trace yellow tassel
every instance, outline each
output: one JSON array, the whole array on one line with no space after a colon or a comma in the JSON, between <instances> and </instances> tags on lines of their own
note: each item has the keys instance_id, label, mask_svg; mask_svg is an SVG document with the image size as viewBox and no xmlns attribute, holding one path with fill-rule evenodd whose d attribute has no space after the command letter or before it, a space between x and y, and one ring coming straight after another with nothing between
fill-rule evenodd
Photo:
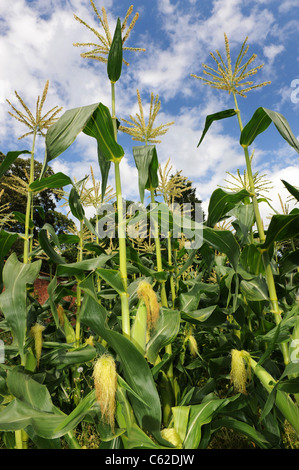
<instances>
[{"instance_id":1,"label":"yellow tassel","mask_svg":"<svg viewBox=\"0 0 299 470\"><path fill-rule=\"evenodd\" d=\"M141 281L138 286L137 293L139 298L143 300L146 306L147 312L147 322L149 330L150 330L154 327L159 316L160 306L159 306L156 294L152 287L149 283L145 281Z\"/></svg>"},{"instance_id":2,"label":"yellow tassel","mask_svg":"<svg viewBox=\"0 0 299 470\"><path fill-rule=\"evenodd\" d=\"M60 305L58 305L57 310L59 322L61 326L64 326L64 310L62 306Z\"/></svg>"},{"instance_id":3,"label":"yellow tassel","mask_svg":"<svg viewBox=\"0 0 299 470\"><path fill-rule=\"evenodd\" d=\"M230 374L231 382L233 383L234 389L238 392L243 394L247 394L246 389L246 384L248 379L250 379L250 369L248 366L248 358L249 354L245 351L232 350L231 353L232 358L231 363L231 370Z\"/></svg>"},{"instance_id":4,"label":"yellow tassel","mask_svg":"<svg viewBox=\"0 0 299 470\"><path fill-rule=\"evenodd\" d=\"M188 337L188 339L189 347L191 356L196 357L198 354L198 346L196 340L192 334Z\"/></svg>"},{"instance_id":5,"label":"yellow tassel","mask_svg":"<svg viewBox=\"0 0 299 470\"><path fill-rule=\"evenodd\" d=\"M174 428L166 428L161 431L161 433L162 437L169 442L175 446L176 448L181 449L182 447L182 442L177 432Z\"/></svg>"},{"instance_id":6,"label":"yellow tassel","mask_svg":"<svg viewBox=\"0 0 299 470\"><path fill-rule=\"evenodd\" d=\"M96 397L100 407L103 421L111 426L112 432L114 432L114 426L116 402L115 398L117 386L117 377L115 361L111 355L107 354L103 354L96 362L93 373Z\"/></svg>"},{"instance_id":7,"label":"yellow tassel","mask_svg":"<svg viewBox=\"0 0 299 470\"><path fill-rule=\"evenodd\" d=\"M37 363L37 367L39 367L39 363L41 355L42 349L42 333L45 329L46 328L42 325L38 323L37 323L31 328L30 333L33 338L34 338L36 357Z\"/></svg>"}]
</instances>

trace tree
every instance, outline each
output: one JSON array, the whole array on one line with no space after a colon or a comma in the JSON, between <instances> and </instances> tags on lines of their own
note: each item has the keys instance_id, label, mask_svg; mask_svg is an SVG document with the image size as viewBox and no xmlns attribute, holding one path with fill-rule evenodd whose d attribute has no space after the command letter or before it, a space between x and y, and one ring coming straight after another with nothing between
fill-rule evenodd
<instances>
[{"instance_id":1,"label":"tree","mask_svg":"<svg viewBox=\"0 0 299 470\"><path fill-rule=\"evenodd\" d=\"M1 204L4 209L1 213L3 223L1 228L12 232L24 233L24 225L19 214L25 214L26 209L28 185L28 177L30 166L30 159L17 158L0 180L0 192L3 191L1 198ZM69 219L62 213L56 211L56 207L61 197L58 193L50 189L46 189L34 195L33 202L33 209L32 218L34 225L33 237L37 240L39 229L46 223L52 224L57 234L68 232L73 225L73 221ZM34 169L35 179L37 179L42 169L42 164L35 160L34 163ZM20 239L14 246L14 250L20 255L22 252L22 242ZM16 212L14 219L9 221L9 223L4 220L4 216L12 213ZM44 176L51 176L55 172L49 167ZM0 165L5 158L4 154L0 152Z\"/></svg>"}]
</instances>

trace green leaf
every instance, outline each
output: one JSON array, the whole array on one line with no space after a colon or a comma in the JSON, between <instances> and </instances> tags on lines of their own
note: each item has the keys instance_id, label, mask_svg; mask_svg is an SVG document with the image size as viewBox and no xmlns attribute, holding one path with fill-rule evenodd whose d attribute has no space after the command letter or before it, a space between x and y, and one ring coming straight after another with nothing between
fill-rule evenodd
<instances>
[{"instance_id":1,"label":"green leaf","mask_svg":"<svg viewBox=\"0 0 299 470\"><path fill-rule=\"evenodd\" d=\"M240 248L231 231L225 230L216 230L203 226L203 238L204 242L211 246L215 249L222 253L226 254L233 266L236 271L240 255Z\"/></svg>"},{"instance_id":2,"label":"green leaf","mask_svg":"<svg viewBox=\"0 0 299 470\"><path fill-rule=\"evenodd\" d=\"M237 420L231 417L225 417L220 419L215 420L212 425L214 429L219 429L223 427L225 428L232 429L243 434L247 436L254 442L262 449L266 449L271 448L271 444L267 441L265 437L252 426L242 421Z\"/></svg>"},{"instance_id":3,"label":"green leaf","mask_svg":"<svg viewBox=\"0 0 299 470\"><path fill-rule=\"evenodd\" d=\"M141 146L133 147L133 154L135 162L138 172L138 179L140 197L142 204L144 200L144 193L145 189L157 188L159 184L158 173L158 166L159 166L156 148L154 145L147 145Z\"/></svg>"},{"instance_id":4,"label":"green leaf","mask_svg":"<svg viewBox=\"0 0 299 470\"><path fill-rule=\"evenodd\" d=\"M250 244L245 246L241 254L240 259L240 263L247 272L247 274L251 273L253 275L265 274L264 264L263 263L263 255L261 250L254 244ZM238 267L238 271L241 273Z\"/></svg>"},{"instance_id":5,"label":"green leaf","mask_svg":"<svg viewBox=\"0 0 299 470\"><path fill-rule=\"evenodd\" d=\"M66 111L56 123L50 127L46 135L46 155L41 176L43 175L49 161L57 157L66 150L75 140L81 131L88 135L96 138L98 146L98 157L102 175L102 194L105 194L106 185L111 161L122 158L124 152L121 146L117 144L114 134L112 119L108 108L100 103L97 103L87 106L76 108Z\"/></svg>"},{"instance_id":6,"label":"green leaf","mask_svg":"<svg viewBox=\"0 0 299 470\"><path fill-rule=\"evenodd\" d=\"M174 423L174 427L180 438L182 442L185 440L187 429L189 416L190 408L189 406L177 406L172 408L173 419Z\"/></svg>"},{"instance_id":7,"label":"green leaf","mask_svg":"<svg viewBox=\"0 0 299 470\"><path fill-rule=\"evenodd\" d=\"M242 130L240 140L240 144L245 147L249 146L253 142L257 135L258 135L266 130L273 121L275 126L284 139L299 153L299 143L293 133L288 123L288 122L282 114L278 113L262 107L259 107L255 112L251 119Z\"/></svg>"},{"instance_id":8,"label":"green leaf","mask_svg":"<svg viewBox=\"0 0 299 470\"><path fill-rule=\"evenodd\" d=\"M109 329L107 325L107 311L95 299L95 293L92 295L88 292L94 290L94 284L91 278L88 281L90 285L89 290L85 294L81 310L81 322L88 326L94 331L101 336L118 355L119 361L121 362L124 378L130 387L140 396L141 400L137 400L134 396L130 396L130 400L133 406L134 412L139 424L143 430L150 432L160 443L165 444L160 434L161 422L161 406L159 396L149 367L143 356L129 339L117 332ZM143 402L147 403L146 407Z\"/></svg>"},{"instance_id":9,"label":"green leaf","mask_svg":"<svg viewBox=\"0 0 299 470\"><path fill-rule=\"evenodd\" d=\"M63 264L65 263L65 259L55 251L50 242L48 237L47 232L49 232L55 244L59 247L60 247L58 236L57 236L53 227L49 224L44 224L38 235L40 246L49 257L53 263L58 264Z\"/></svg>"},{"instance_id":10,"label":"green leaf","mask_svg":"<svg viewBox=\"0 0 299 470\"><path fill-rule=\"evenodd\" d=\"M101 254L100 256L93 258L88 259L78 262L71 263L65 264L60 264L57 268L57 276L68 276L77 275L82 273L86 271L93 271L101 267L110 259L115 255L111 255Z\"/></svg>"},{"instance_id":11,"label":"green leaf","mask_svg":"<svg viewBox=\"0 0 299 470\"><path fill-rule=\"evenodd\" d=\"M111 162L111 161L120 160L124 155L124 149L115 141L114 129L112 120L109 109L101 103L100 104L90 118L85 127L83 132L88 135L95 138L97 140L98 158L100 168L102 177L102 198L104 198Z\"/></svg>"},{"instance_id":12,"label":"green leaf","mask_svg":"<svg viewBox=\"0 0 299 470\"><path fill-rule=\"evenodd\" d=\"M19 155L24 154L31 154L31 152L26 150L22 150L24 151L16 151L8 152L0 166L0 178L7 172L10 167L19 156Z\"/></svg>"},{"instance_id":13,"label":"green leaf","mask_svg":"<svg viewBox=\"0 0 299 470\"><path fill-rule=\"evenodd\" d=\"M271 221L267 230L266 241L261 247L267 249L276 241L281 241L291 239L299 236L299 212L294 212L296 213L285 215L273 215Z\"/></svg>"},{"instance_id":14,"label":"green leaf","mask_svg":"<svg viewBox=\"0 0 299 470\"><path fill-rule=\"evenodd\" d=\"M80 132L84 129L87 123L99 105L99 102L94 104L69 110L68 110L63 114L55 124L50 127L46 135L46 161L44 164L44 168L47 163L57 157L70 147L77 137Z\"/></svg>"},{"instance_id":15,"label":"green leaf","mask_svg":"<svg viewBox=\"0 0 299 470\"><path fill-rule=\"evenodd\" d=\"M203 140L209 128L214 121L216 121L234 116L235 114L236 116L236 111L233 109L230 109L215 113L206 117L205 126L200 140L197 146L198 148L199 146Z\"/></svg>"},{"instance_id":16,"label":"green leaf","mask_svg":"<svg viewBox=\"0 0 299 470\"><path fill-rule=\"evenodd\" d=\"M1 293L3 288L2 277L2 272L4 261L4 259L9 252L11 248L14 243L18 238L18 234L14 233L10 233L3 230L1 230L0 233L0 291Z\"/></svg>"},{"instance_id":17,"label":"green leaf","mask_svg":"<svg viewBox=\"0 0 299 470\"><path fill-rule=\"evenodd\" d=\"M115 140L113 123L111 115L109 109L101 103L99 104L91 116L84 128L83 131L86 135L96 138L96 139L104 157L108 161L113 161L121 159L124 155L124 151L122 147Z\"/></svg>"},{"instance_id":18,"label":"green leaf","mask_svg":"<svg viewBox=\"0 0 299 470\"><path fill-rule=\"evenodd\" d=\"M299 190L290 184L283 180L281 180L290 193L297 199L298 202L299 200Z\"/></svg>"},{"instance_id":19,"label":"green leaf","mask_svg":"<svg viewBox=\"0 0 299 470\"><path fill-rule=\"evenodd\" d=\"M205 402L199 405L190 405L190 410L188 426L184 442L184 449L197 449L201 439L201 429L204 424L211 422L213 415L218 408L223 405L223 399L213 399Z\"/></svg>"},{"instance_id":20,"label":"green leaf","mask_svg":"<svg viewBox=\"0 0 299 470\"><path fill-rule=\"evenodd\" d=\"M41 259L30 264L24 264L18 261L16 254L12 253L6 262L3 271L3 282L6 290L0 294L0 308L4 315L8 325L11 330L14 337L16 339L21 357L23 356L27 325L27 292L26 288L27 284L33 284L39 273L41 266Z\"/></svg>"},{"instance_id":21,"label":"green leaf","mask_svg":"<svg viewBox=\"0 0 299 470\"><path fill-rule=\"evenodd\" d=\"M124 285L120 274L118 270L106 269L99 268L98 267L97 272L102 279L103 279L120 294L125 293Z\"/></svg>"},{"instance_id":22,"label":"green leaf","mask_svg":"<svg viewBox=\"0 0 299 470\"><path fill-rule=\"evenodd\" d=\"M214 305L197 310L191 311L187 313L183 312L182 316L185 320L193 322L202 324L208 327L213 327L218 326L226 322L228 316L224 313L222 311L218 305Z\"/></svg>"},{"instance_id":23,"label":"green leaf","mask_svg":"<svg viewBox=\"0 0 299 470\"><path fill-rule=\"evenodd\" d=\"M236 193L230 193L226 192L220 188L217 188L212 194L209 202L208 213L207 226L214 227L216 223L220 220L232 210L238 203L244 199L249 196L248 190L243 189Z\"/></svg>"},{"instance_id":24,"label":"green leaf","mask_svg":"<svg viewBox=\"0 0 299 470\"><path fill-rule=\"evenodd\" d=\"M248 301L258 301L269 300L268 293L267 284L264 278L260 276L248 281L243 279L240 284L240 289L242 293Z\"/></svg>"},{"instance_id":25,"label":"green leaf","mask_svg":"<svg viewBox=\"0 0 299 470\"><path fill-rule=\"evenodd\" d=\"M48 353L43 354L41 360L41 364L49 365L50 367L54 367L58 370L60 370L71 365L78 364L82 364L88 362L92 360L96 357L96 349L89 345L83 345L82 347L74 349L67 351L63 349L56 349Z\"/></svg>"},{"instance_id":26,"label":"green leaf","mask_svg":"<svg viewBox=\"0 0 299 470\"><path fill-rule=\"evenodd\" d=\"M279 271L281 275L285 275L292 271L297 269L299 266L299 251L297 248L297 250L286 254L279 262Z\"/></svg>"},{"instance_id":27,"label":"green leaf","mask_svg":"<svg viewBox=\"0 0 299 470\"><path fill-rule=\"evenodd\" d=\"M254 224L255 220L253 204L242 204L237 206L232 210L230 211L230 215L236 216L236 220L232 221L232 226L235 228L237 236L240 241L242 245L250 242L250 230Z\"/></svg>"},{"instance_id":28,"label":"green leaf","mask_svg":"<svg viewBox=\"0 0 299 470\"><path fill-rule=\"evenodd\" d=\"M80 200L80 197L75 187L72 187L71 192L70 190L69 198L68 200L70 209L74 217L78 219L78 220L82 222L84 218L85 212Z\"/></svg>"},{"instance_id":29,"label":"green leaf","mask_svg":"<svg viewBox=\"0 0 299 470\"><path fill-rule=\"evenodd\" d=\"M120 18L118 18L111 46L109 52L108 56L107 69L107 73L110 81L114 83L117 82L121 75L122 68L123 50L121 24Z\"/></svg>"},{"instance_id":30,"label":"green leaf","mask_svg":"<svg viewBox=\"0 0 299 470\"><path fill-rule=\"evenodd\" d=\"M167 345L173 342L177 335L179 330L180 324L180 312L176 310L161 308L158 320L151 334L150 339L147 345L146 355L150 363L155 364L157 358L160 350Z\"/></svg>"},{"instance_id":31,"label":"green leaf","mask_svg":"<svg viewBox=\"0 0 299 470\"><path fill-rule=\"evenodd\" d=\"M14 371L10 373L9 382L9 386L13 394L17 397L4 408L0 414L0 430L9 431L14 431L20 429L25 429L31 425L36 435L46 439L54 439L62 436L76 427L86 414L90 412L95 402L95 394L94 390L84 397L78 406L67 416L65 415L53 405L51 398L46 386L35 381L31 376L18 371Z\"/></svg>"},{"instance_id":32,"label":"green leaf","mask_svg":"<svg viewBox=\"0 0 299 470\"><path fill-rule=\"evenodd\" d=\"M68 176L61 172L60 172L48 177L42 178L39 180L37 180L30 184L29 188L34 192L38 192L45 189L54 189L61 188L68 185L73 184L72 180Z\"/></svg>"},{"instance_id":33,"label":"green leaf","mask_svg":"<svg viewBox=\"0 0 299 470\"><path fill-rule=\"evenodd\" d=\"M46 386L39 383L32 378L31 375L27 374L22 371L16 368L8 371L7 378L7 384L10 391L13 396L25 402L35 408L40 410L49 412L53 411L53 405L50 394Z\"/></svg>"},{"instance_id":34,"label":"green leaf","mask_svg":"<svg viewBox=\"0 0 299 470\"><path fill-rule=\"evenodd\" d=\"M25 225L25 214L22 213L17 211L13 211L14 218L19 222L24 225ZM34 227L35 227L33 222L32 219L29 219L29 227L30 229L34 229Z\"/></svg>"}]
</instances>

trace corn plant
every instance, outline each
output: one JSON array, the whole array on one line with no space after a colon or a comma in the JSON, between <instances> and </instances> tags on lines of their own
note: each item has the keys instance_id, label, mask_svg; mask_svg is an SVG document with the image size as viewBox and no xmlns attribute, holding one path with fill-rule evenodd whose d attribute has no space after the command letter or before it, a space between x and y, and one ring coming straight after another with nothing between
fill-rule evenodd
<instances>
[{"instance_id":1,"label":"corn plant","mask_svg":"<svg viewBox=\"0 0 299 470\"><path fill-rule=\"evenodd\" d=\"M146 122L139 89L137 93L139 115L122 118L122 126L116 114L116 84L121 79L124 65L129 66L124 54L145 49L124 46L138 18L137 12L130 23L133 6L128 9L123 21L118 18L113 36L110 31L105 8L99 13L94 2L89 1L105 34L96 30L75 15L76 19L97 37L99 44L76 42L75 47L93 47L80 55L85 59L95 60L106 67L111 89L111 109L99 102L68 110L56 122L41 121L46 129L44 170L38 180L30 177L24 241L24 257L21 262L11 250L18 234L1 230L0 279L6 289L0 294L1 329L13 339L5 348L6 360L0 367L0 433L6 447L61 448L64 441L71 448L80 448L79 435L84 423L92 424L99 439L99 449L206 449L220 428L225 427L242 433L259 448L281 448L285 419L299 435L298 298L298 251L299 215L297 207L289 213L274 214L266 231L262 225L257 191L261 179L253 172L254 158L249 146L273 122L282 137L298 152L299 145L283 115L260 106L244 127L236 98L268 83L254 85L250 78L262 67L249 68L256 56L243 63L249 48L245 39L233 70L228 39L225 34L226 64L219 51L212 55L218 70L204 64L204 77L194 76L214 88L228 91L234 99L234 107L206 117L199 147L213 121L237 117L246 167L243 180L239 172L228 192L219 187L211 194L206 221L196 221L184 212L183 219L174 204L174 196L182 191L183 176L177 173L170 183L166 167L159 170L157 139L171 128L172 122L153 127L162 102L151 93L149 118ZM68 186L66 201L78 227L77 233L56 234L52 226L46 223L39 232L39 247L30 249L30 214L33 193L48 188L57 190ZM80 181L74 181L64 172L45 177L46 167L72 145L81 132L95 139L102 185L97 184L92 170L94 196L87 187L87 176ZM121 130L143 144L132 148L137 171L140 197L136 211L127 214L121 188L121 162L125 154L121 144ZM114 167L116 239L108 247L101 238L100 225L110 221L109 216L99 215L106 198L111 202L112 188L106 188L112 162ZM30 288L41 273L41 251L52 265L48 299L42 306L33 296ZM153 245L150 237L140 240L126 235L137 223L153 227ZM20 154L29 152L8 152L0 168L0 177ZM67 262L62 249L67 243L76 248L78 255L75 262ZM87 219L84 208L87 203L99 210L94 223ZM298 189L283 181L294 200L299 201ZM35 134L40 130L35 120L24 122ZM37 106L39 118L46 91ZM150 196L151 206L144 207L145 194ZM18 118L25 120L24 115L15 109ZM163 203L155 201L160 193ZM74 306L66 297L75 298Z\"/></svg>"}]
</instances>

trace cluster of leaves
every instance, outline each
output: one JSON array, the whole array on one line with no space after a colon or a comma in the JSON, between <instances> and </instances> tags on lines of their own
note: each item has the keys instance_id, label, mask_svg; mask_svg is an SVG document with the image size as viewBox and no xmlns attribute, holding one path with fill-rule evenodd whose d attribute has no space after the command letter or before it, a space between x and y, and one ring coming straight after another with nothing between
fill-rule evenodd
<instances>
[{"instance_id":1,"label":"cluster of leaves","mask_svg":"<svg viewBox=\"0 0 299 470\"><path fill-rule=\"evenodd\" d=\"M226 428L242 433L259 448L282 448L284 423L287 418L298 434L299 363L297 358L299 337L298 275L299 259L298 243L299 211L296 207L289 214L273 215L263 241L256 227L255 194L244 188L232 193L218 188L211 195L206 218L201 224L187 217L192 227L200 231L200 242L192 246L173 236L178 228L178 220L167 199L155 225L155 250L142 250L130 239L108 245L99 241L98 220L94 223L86 218L81 188L85 179L76 183L63 173L49 174L45 173L48 163L68 149L82 131L97 140L99 165L102 173L102 202L106 193L107 179L111 162L117 170L124 153L116 138L116 117L101 102L66 111L56 123L49 127L46 136L46 158L39 178L28 185L34 193L70 186L68 201L70 211L80 227L78 234L60 233L48 221L38 230L38 250L30 253L30 262L22 262L14 252L8 256L13 245L22 235L3 228L0 233L1 280L6 289L0 294L1 330L13 338L5 346L5 362L0 364L0 431L6 447L20 446L20 439L38 448L61 448L63 437L71 448L80 448L73 432L83 424L92 425L100 438L99 449L205 449L220 429ZM98 357L112 356L116 364L115 417L105 420L106 412L97 401L98 392L94 388L94 364ZM285 119L273 111L259 108L241 132L240 143L245 149L273 122L285 140L299 152L299 145ZM139 178L140 199L143 204L145 192L164 191L167 185L159 185L159 167L156 146L146 145L132 148ZM127 21L127 15L122 27L118 20L113 40L107 32L107 51L108 76L113 85L119 78L123 61L120 34ZM41 271L41 260L35 257L42 251L53 267L49 281L48 300L42 305L35 299L30 288ZM139 287L143 280L159 305L159 316L148 328L146 321L151 300L142 301ZM176 174L172 178L178 186L169 185L171 201L184 202L183 186L194 197L189 184ZM140 213L121 221L120 188L117 179L117 230L141 221ZM213 121L235 116L237 110L228 110L207 117L201 142ZM78 246L78 256L76 262L68 262L62 254L62 244ZM4 175L22 152L9 152L0 166L0 175ZM238 370L231 374L231 350L237 350L241 359ZM236 390L231 380L237 373L249 380ZM291 195L299 201L298 189L284 182ZM279 310L279 322L271 295L275 288ZM159 232L169 221L167 238L160 240ZM233 230L224 229L220 224L231 217ZM129 314L129 332L124 330L125 313ZM83 238L84 228L90 232L90 239ZM145 214L150 218L154 210L148 209ZM74 308L67 296L75 299ZM97 380L97 386L105 386L104 382Z\"/></svg>"}]
</instances>

